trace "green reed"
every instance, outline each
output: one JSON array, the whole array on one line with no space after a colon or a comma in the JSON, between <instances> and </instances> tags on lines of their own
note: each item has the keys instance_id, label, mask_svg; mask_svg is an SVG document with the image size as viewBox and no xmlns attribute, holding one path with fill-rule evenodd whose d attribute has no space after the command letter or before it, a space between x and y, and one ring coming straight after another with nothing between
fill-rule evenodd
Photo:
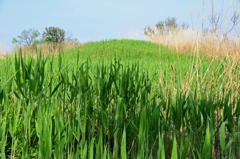
<instances>
[{"instance_id":1,"label":"green reed","mask_svg":"<svg viewBox=\"0 0 240 159\"><path fill-rule=\"evenodd\" d=\"M22 57L21 53L12 58L8 58L2 61L0 81L0 118L1 126L0 139L1 158L55 158L59 159L68 158L179 158L240 158L239 139L239 123L240 103L239 96L231 85L225 82L225 75L220 77L210 76L205 81L204 72L198 74L200 78L196 78L196 66L190 67L189 74L185 79L176 79L178 73L176 67L170 66L162 83L149 76L147 71L140 70L139 63L123 65L122 61L114 58L109 65L100 60L94 67L90 59L81 63L79 55L75 66L67 62L65 56L62 52L56 59L50 56L43 58L40 53L37 58ZM191 77L195 80L193 85L183 85L190 81ZM230 63L223 69L235 68L234 64ZM217 72L213 68L212 72ZM234 73L229 73L237 77Z\"/></svg>"}]
</instances>

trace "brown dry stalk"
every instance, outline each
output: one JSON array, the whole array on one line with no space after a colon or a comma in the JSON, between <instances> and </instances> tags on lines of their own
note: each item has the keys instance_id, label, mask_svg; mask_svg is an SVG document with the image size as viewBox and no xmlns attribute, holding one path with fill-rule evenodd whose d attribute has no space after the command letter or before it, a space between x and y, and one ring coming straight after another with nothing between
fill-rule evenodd
<instances>
[{"instance_id":1,"label":"brown dry stalk","mask_svg":"<svg viewBox=\"0 0 240 159\"><path fill-rule=\"evenodd\" d=\"M235 34L230 36L229 28L232 24L232 21L228 23L230 9L234 2L234 0L232 0L227 11L224 15L222 10L220 24L218 28L215 28L215 21L216 19L214 13L214 0L211 0L212 8L212 24L208 25L209 31L207 32L203 30L204 23L204 19L202 19L202 32L198 29L195 30L192 23L192 28L188 29L184 28L173 28L169 29L169 28L159 31L155 27L153 32L148 35L148 40L154 43L160 44L164 46L168 46L170 50L174 50L179 53L185 53L189 52L194 53L196 49L198 53L203 53L211 57L216 57L223 56L235 58L240 59L240 53L239 55L240 47L240 41L239 37L235 31L235 28L232 32ZM223 22L227 22L224 28L222 28ZM204 16L204 4L204 0L203 1L203 18ZM237 21L235 13L232 18L231 16L230 19L235 18ZM193 18L191 12L191 19L193 24ZM238 1L237 6L235 12L237 12L238 8ZM198 18L198 26L199 24L199 16ZM238 27L235 24L234 28ZM223 29L223 32L220 30Z\"/></svg>"},{"instance_id":2,"label":"brown dry stalk","mask_svg":"<svg viewBox=\"0 0 240 159\"><path fill-rule=\"evenodd\" d=\"M77 44L68 43L64 44L50 44L46 43L41 46L34 47L30 47L24 46L26 47L21 47L23 54L27 55L29 53L33 56L31 57L36 57L41 50L42 55L45 56L49 55L49 53L52 55L57 55L59 52L69 50L75 48L76 46L80 46L84 44L77 43ZM15 48L15 53L19 54L19 48L17 48L16 50Z\"/></svg>"},{"instance_id":3,"label":"brown dry stalk","mask_svg":"<svg viewBox=\"0 0 240 159\"><path fill-rule=\"evenodd\" d=\"M22 54L25 55L26 58L29 53L33 58L37 57L37 56L41 51L41 54L45 57L49 55L49 52L52 55L57 55L59 52L69 50L77 47L80 46L90 43L90 42L83 43L77 42L79 43L72 43L68 42L64 44L60 44L54 45L56 44L47 43L40 45L36 46L38 47L29 46L31 47L26 46L20 47L16 47L13 52L11 52L10 56L15 54L15 53L18 54L21 47ZM4 59L6 56L5 54L1 54L1 51L0 54L0 59ZM13 57L15 56L11 56Z\"/></svg>"},{"instance_id":4,"label":"brown dry stalk","mask_svg":"<svg viewBox=\"0 0 240 159\"><path fill-rule=\"evenodd\" d=\"M187 29L172 29L172 30L154 34L150 37L149 36L149 41L153 42L154 43L169 47L169 49L174 50L179 53L186 53L190 52L194 53L196 49L197 50L199 50L197 52L206 54L207 56L212 57L218 57L223 56L235 58L239 59L240 57L240 47L238 44L240 41L240 39L236 39L232 41L225 35L219 36L215 33L211 33L209 32L207 33L201 32L197 35L199 36L194 36L195 33L196 32L190 29L186 30Z\"/></svg>"}]
</instances>

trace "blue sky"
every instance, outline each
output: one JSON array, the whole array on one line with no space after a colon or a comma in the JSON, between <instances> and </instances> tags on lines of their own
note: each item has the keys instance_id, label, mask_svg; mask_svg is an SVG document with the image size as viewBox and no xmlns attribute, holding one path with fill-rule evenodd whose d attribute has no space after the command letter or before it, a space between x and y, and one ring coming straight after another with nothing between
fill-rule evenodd
<instances>
[{"instance_id":1,"label":"blue sky","mask_svg":"<svg viewBox=\"0 0 240 159\"><path fill-rule=\"evenodd\" d=\"M72 37L77 38L81 41L93 41L109 39L125 38L129 35L129 31L132 34L138 32L140 33L143 28L148 24L152 25L169 17L176 17L178 24L185 22L192 26L191 15L191 10L193 17L193 23L197 28L198 22L198 12L199 14L201 23L203 6L203 0L122 0L102 0L100 1L92 0L17 0L0 0L0 40L4 40L7 45L11 47L11 41L13 37L17 37L25 29L35 28L42 33L45 27L53 26L58 27L67 31L73 35ZM205 9L204 13L205 19L206 21L211 14L211 0L205 0ZM214 9L216 13L220 13L222 10L222 0L214 0ZM226 12L230 4L230 0L224 0L224 12Z\"/></svg>"}]
</instances>

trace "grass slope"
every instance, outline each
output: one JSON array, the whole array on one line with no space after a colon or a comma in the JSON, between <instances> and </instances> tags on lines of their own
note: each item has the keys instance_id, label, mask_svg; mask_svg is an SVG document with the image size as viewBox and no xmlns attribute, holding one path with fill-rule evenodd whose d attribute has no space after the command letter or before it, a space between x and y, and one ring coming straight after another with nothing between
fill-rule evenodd
<instances>
[{"instance_id":1,"label":"grass slope","mask_svg":"<svg viewBox=\"0 0 240 159\"><path fill-rule=\"evenodd\" d=\"M164 47L142 41L128 40L111 40L92 43L61 53L56 57L41 58L40 56L34 59L29 55L26 59L19 56L12 58L8 57L0 62L0 119L1 127L0 140L1 158L108 158L167 158L179 156L183 158L204 158L240 157L239 141L240 115L239 89L240 85L239 66L237 62L224 59L204 59L186 54L177 54ZM161 68L159 61L159 49L161 54Z\"/></svg>"},{"instance_id":2,"label":"grass slope","mask_svg":"<svg viewBox=\"0 0 240 159\"><path fill-rule=\"evenodd\" d=\"M225 58L219 59L214 59L205 58L202 54L198 57L190 53L177 53L168 49L167 47L149 42L136 40L111 40L107 41L93 42L64 52L65 63L76 65L77 57L78 55L82 62L89 58L90 58L93 64L99 61L103 61L107 64L110 64L111 60L115 58L120 59L123 64L130 64L139 63L140 70L142 70L149 73L150 77L158 81L160 74L159 70L161 69L161 76L163 81L165 81L165 84L170 83L171 73L174 73L175 82L180 79L185 80L190 71L194 71L195 70L198 74L203 76L206 71L218 68L218 73L220 77L229 63ZM207 76L209 81L212 73L208 73ZM193 77L193 83L196 83L197 79ZM161 68L160 65L160 59L161 61Z\"/></svg>"},{"instance_id":3,"label":"grass slope","mask_svg":"<svg viewBox=\"0 0 240 159\"><path fill-rule=\"evenodd\" d=\"M105 61L105 63L109 63L113 58L121 59L122 63L130 63L130 64L138 62L141 70L147 71L151 75L157 75L157 73L160 68L160 54L161 56L161 61L162 69L165 71L169 64L178 68L180 61L182 72L183 70L183 76L185 75L189 67L192 63L191 59L192 55L190 53L186 54L182 54L171 51L166 47L164 47L161 45L154 44L150 42L135 40L111 40L107 41L93 42L77 48L69 50L64 52L64 58L71 63L75 63L77 58L78 52L80 58L83 62L89 57L93 63L96 61ZM210 62L210 59L204 59L204 69L206 69Z\"/></svg>"}]
</instances>

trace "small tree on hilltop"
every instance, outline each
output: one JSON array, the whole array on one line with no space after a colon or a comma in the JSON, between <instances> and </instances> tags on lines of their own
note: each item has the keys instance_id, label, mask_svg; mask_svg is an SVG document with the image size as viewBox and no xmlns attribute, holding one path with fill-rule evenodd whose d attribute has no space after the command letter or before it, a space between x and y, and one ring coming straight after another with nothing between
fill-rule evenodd
<instances>
[{"instance_id":1,"label":"small tree on hilltop","mask_svg":"<svg viewBox=\"0 0 240 159\"><path fill-rule=\"evenodd\" d=\"M187 23L183 23L180 27L178 27L177 20L175 17L169 18L169 17L163 21L159 21L155 26L156 28L159 32L161 34L165 32L167 32L171 30L179 31L177 30L181 29L188 29L189 25ZM149 25L144 28L144 35L145 35L151 38L155 33L154 30L154 28L151 28Z\"/></svg>"},{"instance_id":2,"label":"small tree on hilltop","mask_svg":"<svg viewBox=\"0 0 240 159\"><path fill-rule=\"evenodd\" d=\"M156 28L159 30L160 30L164 29L165 25L164 21L160 21L156 24Z\"/></svg>"},{"instance_id":3,"label":"small tree on hilltop","mask_svg":"<svg viewBox=\"0 0 240 159\"><path fill-rule=\"evenodd\" d=\"M178 25L176 21L178 20L174 17L170 18L169 17L165 20L165 24L166 28L171 29L175 29L179 26Z\"/></svg>"},{"instance_id":4,"label":"small tree on hilltop","mask_svg":"<svg viewBox=\"0 0 240 159\"><path fill-rule=\"evenodd\" d=\"M164 21L160 21L155 25L158 30L169 29L167 30L172 29L174 29L178 28L178 25L176 21L178 20L174 17L170 18L169 17Z\"/></svg>"},{"instance_id":5,"label":"small tree on hilltop","mask_svg":"<svg viewBox=\"0 0 240 159\"><path fill-rule=\"evenodd\" d=\"M20 36L16 37L18 38L13 38L12 43L14 44L16 43L20 45L29 46L36 44L39 41L36 38L41 34L37 31L39 30L32 29L28 29L30 30L23 30Z\"/></svg>"},{"instance_id":6,"label":"small tree on hilltop","mask_svg":"<svg viewBox=\"0 0 240 159\"><path fill-rule=\"evenodd\" d=\"M154 30L149 26L151 25L149 25L145 27L144 30L144 34L149 37L153 37L151 36L155 33Z\"/></svg>"},{"instance_id":7,"label":"small tree on hilltop","mask_svg":"<svg viewBox=\"0 0 240 159\"><path fill-rule=\"evenodd\" d=\"M44 32L43 33L43 38L45 42L52 43L56 44L64 42L65 38L65 32L64 30L57 27L48 27L48 28L46 27Z\"/></svg>"}]
</instances>

